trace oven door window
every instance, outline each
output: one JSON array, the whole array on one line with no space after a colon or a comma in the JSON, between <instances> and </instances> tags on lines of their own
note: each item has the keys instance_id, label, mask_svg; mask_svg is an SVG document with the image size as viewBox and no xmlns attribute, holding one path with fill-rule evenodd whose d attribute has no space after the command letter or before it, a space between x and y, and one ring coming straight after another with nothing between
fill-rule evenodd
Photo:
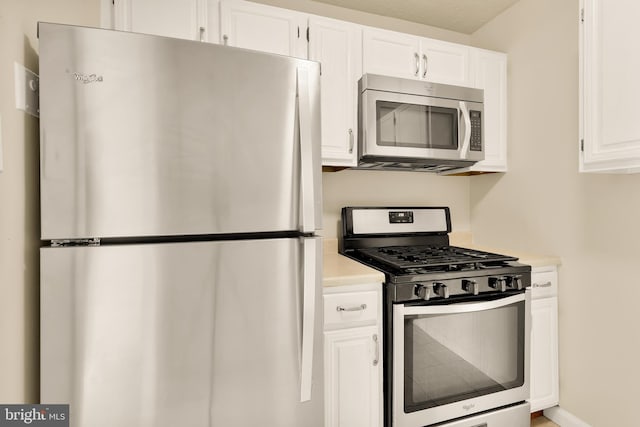
<instances>
[{"instance_id":1,"label":"oven door window","mask_svg":"<svg viewBox=\"0 0 640 427\"><path fill-rule=\"evenodd\" d=\"M458 109L450 108L383 101L376 101L377 144L381 146L390 146L458 150Z\"/></svg>"},{"instance_id":2,"label":"oven door window","mask_svg":"<svg viewBox=\"0 0 640 427\"><path fill-rule=\"evenodd\" d=\"M405 412L412 412L522 386L524 382L525 303L524 301L489 310L465 313L404 316L404 380L405 387L404 400Z\"/></svg>"}]
</instances>

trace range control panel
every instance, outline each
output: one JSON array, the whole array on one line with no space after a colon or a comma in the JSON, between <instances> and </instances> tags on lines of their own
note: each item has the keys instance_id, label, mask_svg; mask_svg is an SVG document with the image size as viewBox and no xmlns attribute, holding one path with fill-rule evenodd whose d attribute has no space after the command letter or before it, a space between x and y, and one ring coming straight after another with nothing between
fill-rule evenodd
<instances>
[{"instance_id":1,"label":"range control panel","mask_svg":"<svg viewBox=\"0 0 640 427\"><path fill-rule=\"evenodd\" d=\"M446 299L451 297L470 296L477 296L481 294L510 292L523 290L531 285L530 272L525 270L529 268L524 266L524 271L484 276L444 279L428 279L406 283L394 284L393 302L405 302L419 300L427 301L431 300Z\"/></svg>"},{"instance_id":2,"label":"range control panel","mask_svg":"<svg viewBox=\"0 0 640 427\"><path fill-rule=\"evenodd\" d=\"M470 151L482 151L482 122L481 111L471 110L470 113L471 130L470 143Z\"/></svg>"}]
</instances>

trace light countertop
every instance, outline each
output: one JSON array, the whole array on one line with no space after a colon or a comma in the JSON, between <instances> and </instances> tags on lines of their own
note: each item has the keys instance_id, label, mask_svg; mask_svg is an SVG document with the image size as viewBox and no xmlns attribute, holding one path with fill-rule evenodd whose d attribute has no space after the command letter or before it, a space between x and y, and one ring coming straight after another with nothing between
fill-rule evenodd
<instances>
[{"instance_id":1,"label":"light countertop","mask_svg":"<svg viewBox=\"0 0 640 427\"><path fill-rule=\"evenodd\" d=\"M384 282L384 274L379 271L339 254L337 239L323 239L323 286L327 287ZM512 255L519 258L519 262L535 267L556 266L562 264L558 256L534 254L514 251L508 249L472 244L471 233L463 232L452 232L450 236L450 243L453 245L495 253Z\"/></svg>"}]
</instances>

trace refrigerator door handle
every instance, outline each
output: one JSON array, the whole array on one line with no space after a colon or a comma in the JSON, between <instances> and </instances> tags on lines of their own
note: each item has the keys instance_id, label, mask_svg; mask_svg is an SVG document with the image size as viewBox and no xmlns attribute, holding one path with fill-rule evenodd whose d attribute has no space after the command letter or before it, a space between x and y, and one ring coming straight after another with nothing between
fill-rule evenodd
<instances>
[{"instance_id":1,"label":"refrigerator door handle","mask_svg":"<svg viewBox=\"0 0 640 427\"><path fill-rule=\"evenodd\" d=\"M302 328L301 357L300 369L301 375L301 394L300 401L303 402L311 400L312 379L313 369L313 360L315 333L315 316L316 304L315 297L316 293L317 269L317 263L318 245L321 239L313 238L303 238L303 269Z\"/></svg>"},{"instance_id":2,"label":"refrigerator door handle","mask_svg":"<svg viewBox=\"0 0 640 427\"><path fill-rule=\"evenodd\" d=\"M301 179L300 184L302 228L302 233L313 233L315 228L314 192L313 161L313 145L309 85L308 69L301 67L297 67L297 91L299 130L299 138L301 162Z\"/></svg>"}]
</instances>

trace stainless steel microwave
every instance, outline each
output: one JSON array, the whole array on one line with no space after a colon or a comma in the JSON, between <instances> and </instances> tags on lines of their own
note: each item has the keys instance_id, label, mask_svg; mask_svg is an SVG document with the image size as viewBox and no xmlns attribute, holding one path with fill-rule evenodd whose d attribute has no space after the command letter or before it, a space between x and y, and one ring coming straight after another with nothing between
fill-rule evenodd
<instances>
[{"instance_id":1,"label":"stainless steel microwave","mask_svg":"<svg viewBox=\"0 0 640 427\"><path fill-rule=\"evenodd\" d=\"M359 81L359 101L358 108L359 124L358 169L403 169L440 172L466 167L484 159L483 90L379 75L365 74Z\"/></svg>"}]
</instances>

